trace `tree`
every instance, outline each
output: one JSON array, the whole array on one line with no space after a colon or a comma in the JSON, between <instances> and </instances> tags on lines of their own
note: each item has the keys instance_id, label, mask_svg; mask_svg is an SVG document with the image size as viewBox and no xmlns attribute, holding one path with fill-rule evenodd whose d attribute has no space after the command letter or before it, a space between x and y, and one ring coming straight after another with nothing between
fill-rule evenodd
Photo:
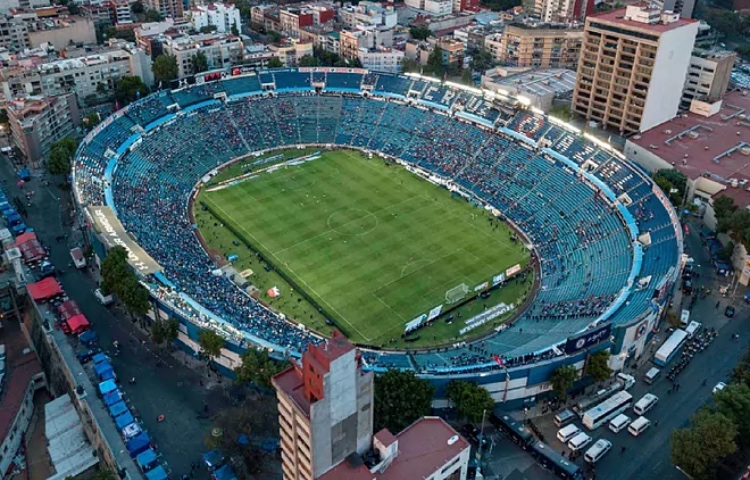
<instances>
[{"instance_id":1,"label":"tree","mask_svg":"<svg viewBox=\"0 0 750 480\"><path fill-rule=\"evenodd\" d=\"M287 368L288 364L276 361L271 358L267 350L257 350L253 348L249 348L242 356L242 364L235 369L236 377L235 381L240 384L244 384L249 382L266 389L271 389L271 379L273 376Z\"/></svg>"},{"instance_id":2,"label":"tree","mask_svg":"<svg viewBox=\"0 0 750 480\"><path fill-rule=\"evenodd\" d=\"M207 58L204 52L200 51L192 56L192 64L193 74L195 74L207 71L209 69L208 62Z\"/></svg>"},{"instance_id":3,"label":"tree","mask_svg":"<svg viewBox=\"0 0 750 480\"><path fill-rule=\"evenodd\" d=\"M474 86L474 82L471 70L469 69L464 69L462 70L461 79L461 83L466 84L464 85Z\"/></svg>"},{"instance_id":4,"label":"tree","mask_svg":"<svg viewBox=\"0 0 750 480\"><path fill-rule=\"evenodd\" d=\"M419 72L422 70L422 66L415 60L408 58L404 57L401 62L401 68L402 72Z\"/></svg>"},{"instance_id":5,"label":"tree","mask_svg":"<svg viewBox=\"0 0 750 480\"><path fill-rule=\"evenodd\" d=\"M474 71L483 73L487 70L491 68L494 63L494 60L490 52L483 48L473 52L472 51L470 66L471 70Z\"/></svg>"},{"instance_id":6,"label":"tree","mask_svg":"<svg viewBox=\"0 0 750 480\"><path fill-rule=\"evenodd\" d=\"M686 193L687 177L683 173L675 169L670 168L666 169L661 169L654 173L653 177L654 181L667 195L674 206L678 207L682 205L685 193Z\"/></svg>"},{"instance_id":7,"label":"tree","mask_svg":"<svg viewBox=\"0 0 750 480\"><path fill-rule=\"evenodd\" d=\"M176 58L175 56L168 54L162 54L155 59L152 66L152 70L154 74L154 77L157 82L170 82L178 77L178 68Z\"/></svg>"},{"instance_id":8,"label":"tree","mask_svg":"<svg viewBox=\"0 0 750 480\"><path fill-rule=\"evenodd\" d=\"M553 371L550 380L553 390L559 399L566 400L567 398L567 393L573 385L578 376L578 372L574 365L567 365L559 367Z\"/></svg>"},{"instance_id":9,"label":"tree","mask_svg":"<svg viewBox=\"0 0 750 480\"><path fill-rule=\"evenodd\" d=\"M120 105L121 106L125 106L139 98L146 96L148 93L148 89L139 76L125 76L119 79L115 87L115 98Z\"/></svg>"},{"instance_id":10,"label":"tree","mask_svg":"<svg viewBox=\"0 0 750 480\"><path fill-rule=\"evenodd\" d=\"M162 16L161 15L157 10L149 9L145 11L145 17L146 21L151 22L159 22L163 20Z\"/></svg>"},{"instance_id":11,"label":"tree","mask_svg":"<svg viewBox=\"0 0 750 480\"><path fill-rule=\"evenodd\" d=\"M166 343L168 344L172 342L177 338L178 334L179 321L173 318L171 318L166 320L159 318L153 322L151 326L151 337L154 343L158 345Z\"/></svg>"},{"instance_id":12,"label":"tree","mask_svg":"<svg viewBox=\"0 0 750 480\"><path fill-rule=\"evenodd\" d=\"M92 480L118 480L118 475L114 472L105 468L104 470L100 470L96 472L93 476L86 476L85 478ZM84 478L83 476L75 477L76 478ZM72 478L71 476L67 478Z\"/></svg>"},{"instance_id":13,"label":"tree","mask_svg":"<svg viewBox=\"0 0 750 480\"><path fill-rule=\"evenodd\" d=\"M472 423L476 423L481 421L486 411L491 411L494 405L494 401L489 393L485 388L474 383L458 380L454 380L449 382L446 388L447 398L454 404L459 415Z\"/></svg>"},{"instance_id":14,"label":"tree","mask_svg":"<svg viewBox=\"0 0 750 480\"><path fill-rule=\"evenodd\" d=\"M431 36L433 32L429 28L416 26L410 27L410 34L414 39L419 40L425 40Z\"/></svg>"},{"instance_id":15,"label":"tree","mask_svg":"<svg viewBox=\"0 0 750 480\"><path fill-rule=\"evenodd\" d=\"M279 32L273 31L268 31L267 34L268 38L270 42L275 44L281 41L282 36Z\"/></svg>"},{"instance_id":16,"label":"tree","mask_svg":"<svg viewBox=\"0 0 750 480\"><path fill-rule=\"evenodd\" d=\"M734 368L732 372L732 377L733 381L738 382L744 383L750 386L750 348Z\"/></svg>"},{"instance_id":17,"label":"tree","mask_svg":"<svg viewBox=\"0 0 750 480\"><path fill-rule=\"evenodd\" d=\"M68 175L71 170L72 160L78 146L78 141L69 137L65 137L51 145L49 159L47 164L47 168L50 174L57 175Z\"/></svg>"},{"instance_id":18,"label":"tree","mask_svg":"<svg viewBox=\"0 0 750 480\"><path fill-rule=\"evenodd\" d=\"M610 378L613 372L609 367L610 352L606 350L600 350L589 356L586 366L586 375L590 376L594 382L601 382Z\"/></svg>"},{"instance_id":19,"label":"tree","mask_svg":"<svg viewBox=\"0 0 750 480\"><path fill-rule=\"evenodd\" d=\"M121 282L120 291L116 293L131 316L136 319L140 319L147 314L151 307L149 300L149 292L137 279L132 270L129 270L130 274Z\"/></svg>"},{"instance_id":20,"label":"tree","mask_svg":"<svg viewBox=\"0 0 750 480\"><path fill-rule=\"evenodd\" d=\"M713 206L714 212L716 219L720 222L724 219L728 219L738 208L733 199L725 195L722 195L713 200Z\"/></svg>"},{"instance_id":21,"label":"tree","mask_svg":"<svg viewBox=\"0 0 750 480\"><path fill-rule=\"evenodd\" d=\"M318 61L317 60L314 56L310 55L305 55L298 59L298 65L302 67L313 67L318 65Z\"/></svg>"},{"instance_id":22,"label":"tree","mask_svg":"<svg viewBox=\"0 0 750 480\"><path fill-rule=\"evenodd\" d=\"M134 14L140 14L145 12L145 8L142 2L141 1L137 1L132 4L131 5L131 9Z\"/></svg>"},{"instance_id":23,"label":"tree","mask_svg":"<svg viewBox=\"0 0 750 480\"><path fill-rule=\"evenodd\" d=\"M202 329L199 334L198 342L204 354L205 354L212 359L219 357L221 355L221 351L225 345L225 339L213 330Z\"/></svg>"},{"instance_id":24,"label":"tree","mask_svg":"<svg viewBox=\"0 0 750 480\"><path fill-rule=\"evenodd\" d=\"M430 413L434 388L426 381L418 378L413 371L389 370L375 378L374 387L374 424L375 432L387 427L394 434L399 432L418 419Z\"/></svg>"},{"instance_id":25,"label":"tree","mask_svg":"<svg viewBox=\"0 0 750 480\"><path fill-rule=\"evenodd\" d=\"M92 129L101 122L101 116L97 113L92 113L83 118L83 122L86 126L87 128Z\"/></svg>"},{"instance_id":26,"label":"tree","mask_svg":"<svg viewBox=\"0 0 750 480\"><path fill-rule=\"evenodd\" d=\"M80 13L80 7L77 3L73 2L69 2L66 6L67 10L70 15L79 15Z\"/></svg>"},{"instance_id":27,"label":"tree","mask_svg":"<svg viewBox=\"0 0 750 480\"><path fill-rule=\"evenodd\" d=\"M102 279L101 288L104 294L114 294L120 299L130 315L134 318L141 318L146 315L151 307L149 300L149 292L138 280L134 272L127 262L128 256L127 251L122 247L118 246L111 249L102 263L101 272Z\"/></svg>"},{"instance_id":28,"label":"tree","mask_svg":"<svg viewBox=\"0 0 750 480\"><path fill-rule=\"evenodd\" d=\"M737 451L737 446L734 440L737 434L737 429L730 419L721 413L704 407L691 418L692 427L688 428L675 430L670 440L672 463L681 468L689 475L697 480L716 478L715 471L721 460Z\"/></svg>"},{"instance_id":29,"label":"tree","mask_svg":"<svg viewBox=\"0 0 750 480\"><path fill-rule=\"evenodd\" d=\"M739 441L746 445L750 444L750 386L744 383L735 383L728 385L722 390L716 392L713 396L717 411L731 420L737 428L739 435Z\"/></svg>"},{"instance_id":30,"label":"tree","mask_svg":"<svg viewBox=\"0 0 750 480\"><path fill-rule=\"evenodd\" d=\"M216 31L217 30L216 26L212 25L208 25L201 27L199 30L199 32L203 34L212 33Z\"/></svg>"},{"instance_id":31,"label":"tree","mask_svg":"<svg viewBox=\"0 0 750 480\"><path fill-rule=\"evenodd\" d=\"M564 121L568 121L572 118L572 113L569 105L558 104L552 106L550 110L550 115L558 118Z\"/></svg>"},{"instance_id":32,"label":"tree","mask_svg":"<svg viewBox=\"0 0 750 480\"><path fill-rule=\"evenodd\" d=\"M233 23L231 26L231 31L232 35L239 36L240 34L239 29L238 31L237 23Z\"/></svg>"},{"instance_id":33,"label":"tree","mask_svg":"<svg viewBox=\"0 0 750 480\"><path fill-rule=\"evenodd\" d=\"M434 47L429 56L425 67L424 72L438 78L442 78L445 73L446 69L443 60L442 51L439 47Z\"/></svg>"},{"instance_id":34,"label":"tree","mask_svg":"<svg viewBox=\"0 0 750 480\"><path fill-rule=\"evenodd\" d=\"M240 407L222 409L214 419L209 431L204 440L206 447L210 449L216 449L233 459L232 465L238 478L264 478L262 474L266 472L270 464L269 459L273 457L276 452L268 452L263 449L264 440L278 437L278 413L274 402L263 396L259 396L247 399Z\"/></svg>"},{"instance_id":35,"label":"tree","mask_svg":"<svg viewBox=\"0 0 750 480\"><path fill-rule=\"evenodd\" d=\"M285 65L280 61L280 59L276 57L272 57L267 63L267 67L270 68L281 68Z\"/></svg>"},{"instance_id":36,"label":"tree","mask_svg":"<svg viewBox=\"0 0 750 480\"><path fill-rule=\"evenodd\" d=\"M479 3L483 6L488 7L493 11L502 11L507 10L522 4L521 0L483 0Z\"/></svg>"}]
</instances>

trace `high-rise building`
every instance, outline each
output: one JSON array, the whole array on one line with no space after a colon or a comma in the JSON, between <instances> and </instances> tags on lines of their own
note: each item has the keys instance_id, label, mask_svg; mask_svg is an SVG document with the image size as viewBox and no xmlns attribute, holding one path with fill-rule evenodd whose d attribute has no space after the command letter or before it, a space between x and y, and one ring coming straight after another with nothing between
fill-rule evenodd
<instances>
[{"instance_id":1,"label":"high-rise building","mask_svg":"<svg viewBox=\"0 0 750 480\"><path fill-rule=\"evenodd\" d=\"M13 100L5 104L8 115L12 142L18 147L29 162L36 166L49 153L51 144L73 134L76 126L80 125L80 117L74 93L54 97L34 97Z\"/></svg>"},{"instance_id":2,"label":"high-rise building","mask_svg":"<svg viewBox=\"0 0 750 480\"><path fill-rule=\"evenodd\" d=\"M685 82L681 105L681 109L689 109L692 100L697 99L711 103L723 97L727 90L731 78L731 74L737 53L724 50L711 50L695 49L691 58L689 67Z\"/></svg>"},{"instance_id":3,"label":"high-rise building","mask_svg":"<svg viewBox=\"0 0 750 480\"><path fill-rule=\"evenodd\" d=\"M574 69L578 62L583 36L583 29L572 25L557 24L513 23L506 26L502 34L497 34L487 37L485 41L485 47L490 53L495 61L505 66L547 68L567 68Z\"/></svg>"},{"instance_id":4,"label":"high-rise building","mask_svg":"<svg viewBox=\"0 0 750 480\"><path fill-rule=\"evenodd\" d=\"M677 113L699 23L689 19L682 19L679 15L662 12L659 7L635 5L590 16L586 20L583 43L573 98L573 111L587 119L623 133L643 131L670 119Z\"/></svg>"},{"instance_id":5,"label":"high-rise building","mask_svg":"<svg viewBox=\"0 0 750 480\"><path fill-rule=\"evenodd\" d=\"M340 332L334 332L333 337L320 346L311 345L302 357L301 364L296 364L273 378L272 383L277 393L282 454L283 480L394 480L417 479L444 480L466 480L471 445L441 418L423 417L396 435L384 428L373 436L374 384L373 372L362 372L360 353Z\"/></svg>"},{"instance_id":6,"label":"high-rise building","mask_svg":"<svg viewBox=\"0 0 750 480\"><path fill-rule=\"evenodd\" d=\"M557 22L563 23L574 21L582 21L589 14L594 13L594 0L528 0L523 3L529 13L540 18L544 23Z\"/></svg>"},{"instance_id":7,"label":"high-rise building","mask_svg":"<svg viewBox=\"0 0 750 480\"><path fill-rule=\"evenodd\" d=\"M696 0L653 0L655 4L661 7L663 12L670 12L678 14L683 18L692 18L693 11L695 6Z\"/></svg>"},{"instance_id":8,"label":"high-rise building","mask_svg":"<svg viewBox=\"0 0 750 480\"><path fill-rule=\"evenodd\" d=\"M163 18L171 18L177 20L183 18L184 8L182 0L146 0L146 4L147 8L158 11Z\"/></svg>"},{"instance_id":9,"label":"high-rise building","mask_svg":"<svg viewBox=\"0 0 750 480\"><path fill-rule=\"evenodd\" d=\"M361 371L360 353L344 336L336 332L332 338L320 346L312 346L303 354L301 365L296 365L275 376L272 381L277 393L282 453L282 469L285 480L315 480L353 453L363 454L371 447L373 416L373 373Z\"/></svg>"}]
</instances>

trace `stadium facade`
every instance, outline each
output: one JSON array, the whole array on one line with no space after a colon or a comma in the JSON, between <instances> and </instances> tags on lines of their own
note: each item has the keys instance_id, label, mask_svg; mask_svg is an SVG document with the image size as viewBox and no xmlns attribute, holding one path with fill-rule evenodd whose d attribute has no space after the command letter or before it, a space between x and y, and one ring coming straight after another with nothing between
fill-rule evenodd
<instances>
[{"instance_id":1,"label":"stadium facade","mask_svg":"<svg viewBox=\"0 0 750 480\"><path fill-rule=\"evenodd\" d=\"M236 68L196 78L196 84L179 90L157 92L113 114L86 136L76 155L73 170L74 195L97 258L105 258L107 249L120 244L129 250L131 264L151 292L155 315L180 319L179 340L186 350L198 351L197 336L201 328L213 328L228 337L227 347L216 363L229 370L239 364L241 353L250 346L268 348L273 355L298 357L309 342L320 343L320 337L301 324L292 323L241 292L229 279L215 273L215 266L198 241L188 207L197 187L229 162L275 149L306 145L354 148L396 158L406 167L478 204L517 227L530 239L541 270L541 285L530 305L512 322L482 337L436 349L394 352L364 348L365 367L377 372L390 368L412 369L437 386L438 407L447 381L457 378L471 379L486 386L497 401L518 404L550 389L548 378L556 367L570 363L582 368L589 353L609 347L613 354L613 366L618 369L642 353L668 301L683 258L680 222L666 197L638 167L627 162L622 155L571 126L527 107L529 101L414 75L394 75L360 69L309 68L248 71Z\"/></svg>"}]
</instances>

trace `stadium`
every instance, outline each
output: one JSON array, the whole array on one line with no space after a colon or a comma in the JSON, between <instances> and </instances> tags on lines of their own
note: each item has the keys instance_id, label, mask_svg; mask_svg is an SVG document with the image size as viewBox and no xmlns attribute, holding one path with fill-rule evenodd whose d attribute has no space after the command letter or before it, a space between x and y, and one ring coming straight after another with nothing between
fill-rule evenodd
<instances>
[{"instance_id":1,"label":"stadium","mask_svg":"<svg viewBox=\"0 0 750 480\"><path fill-rule=\"evenodd\" d=\"M212 328L227 337L227 348L217 363L231 370L246 347L266 348L278 357L298 356L310 342L320 343L335 326L361 345L366 367L379 372L389 368L411 369L440 387L453 378L471 378L486 385L497 401L522 401L548 389L549 372L564 364L582 365L590 352L607 347L621 366L640 355L668 300L682 256L681 227L669 201L648 176L606 144L528 106L526 100L415 75L394 75L360 69L310 68L245 71L238 68L197 77L194 85L154 93L116 112L84 137L72 166L74 194L98 260L115 244L127 248L130 262L152 294L155 315L180 319L180 344L196 352L199 329Z\"/></svg>"}]
</instances>

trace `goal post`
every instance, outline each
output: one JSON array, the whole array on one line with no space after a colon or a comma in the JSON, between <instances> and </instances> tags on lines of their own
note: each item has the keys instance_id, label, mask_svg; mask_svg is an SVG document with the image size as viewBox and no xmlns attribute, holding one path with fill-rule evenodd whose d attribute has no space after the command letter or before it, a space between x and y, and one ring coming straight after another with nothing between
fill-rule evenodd
<instances>
[{"instance_id":1,"label":"goal post","mask_svg":"<svg viewBox=\"0 0 750 480\"><path fill-rule=\"evenodd\" d=\"M461 300L468 294L470 290L468 286L464 283L454 287L446 291L445 296L445 301L449 304L457 303Z\"/></svg>"}]
</instances>

